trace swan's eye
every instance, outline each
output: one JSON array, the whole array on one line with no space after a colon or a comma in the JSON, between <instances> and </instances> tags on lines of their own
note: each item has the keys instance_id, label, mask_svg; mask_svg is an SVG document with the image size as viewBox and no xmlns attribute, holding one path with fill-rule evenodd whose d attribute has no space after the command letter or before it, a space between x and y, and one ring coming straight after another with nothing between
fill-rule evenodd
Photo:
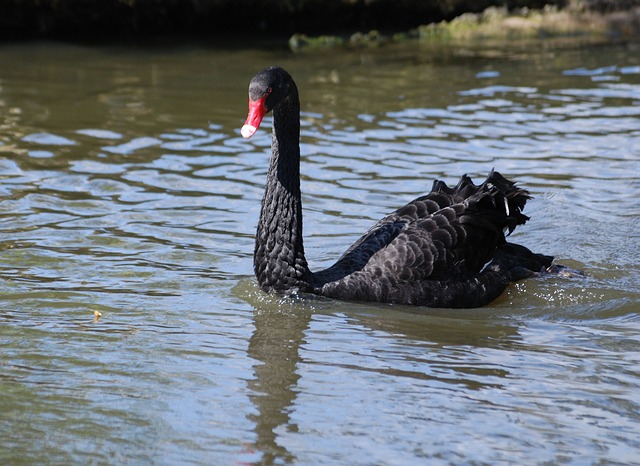
<instances>
[{"instance_id":1,"label":"swan's eye","mask_svg":"<svg viewBox=\"0 0 640 466\"><path fill-rule=\"evenodd\" d=\"M267 95L268 94L272 93L273 90L272 87L268 87L266 91Z\"/></svg>"}]
</instances>

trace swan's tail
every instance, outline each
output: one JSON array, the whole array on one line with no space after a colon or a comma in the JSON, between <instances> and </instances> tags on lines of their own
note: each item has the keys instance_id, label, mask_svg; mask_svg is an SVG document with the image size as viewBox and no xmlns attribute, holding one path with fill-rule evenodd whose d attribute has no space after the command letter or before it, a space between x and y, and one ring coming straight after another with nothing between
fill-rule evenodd
<instances>
[{"instance_id":1,"label":"swan's tail","mask_svg":"<svg viewBox=\"0 0 640 466\"><path fill-rule=\"evenodd\" d=\"M497 231L501 230L510 233L519 225L523 224L530 218L522 213L526 203L532 197L527 190L517 187L515 183L505 178L499 173L492 170L490 174L482 184L476 186L468 175L461 176L457 186L449 188L443 181L435 181L431 192L445 194L451 197L453 201L466 204L465 214L461 217L461 222L471 225L475 225L484 229Z\"/></svg>"},{"instance_id":2,"label":"swan's tail","mask_svg":"<svg viewBox=\"0 0 640 466\"><path fill-rule=\"evenodd\" d=\"M496 195L496 199L499 203L500 199L504 205L507 218L507 227L510 234L517 226L525 223L530 218L522 213L527 201L532 198L528 191L521 188L517 187L515 183L505 178L499 173L492 170L488 177L481 186L490 189L493 187L500 195Z\"/></svg>"},{"instance_id":3,"label":"swan's tail","mask_svg":"<svg viewBox=\"0 0 640 466\"><path fill-rule=\"evenodd\" d=\"M504 233L509 234L519 225L523 224L530 218L522 213L527 201L533 196L499 173L492 170L484 182L476 186L467 175L463 176L455 187L448 187L444 182L438 181L434 182L433 192L447 195L455 202L464 203L465 209L458 220L469 228L474 228L472 237L476 240L474 248L482 248L492 243L495 248L492 259L485 267L498 272L509 281L515 281L543 273L570 277L584 275L580 272L560 265L552 264L554 257L535 253L523 246L506 242ZM473 254L469 251L467 259Z\"/></svg>"}]
</instances>

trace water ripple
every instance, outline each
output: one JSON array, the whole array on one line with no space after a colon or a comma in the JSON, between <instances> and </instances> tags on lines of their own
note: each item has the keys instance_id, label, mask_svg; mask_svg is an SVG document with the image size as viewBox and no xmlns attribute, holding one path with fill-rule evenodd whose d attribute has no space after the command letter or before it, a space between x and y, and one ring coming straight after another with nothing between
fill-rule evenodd
<instances>
[{"instance_id":1,"label":"water ripple","mask_svg":"<svg viewBox=\"0 0 640 466\"><path fill-rule=\"evenodd\" d=\"M638 62L625 47L527 51L499 59L427 49L399 51L391 47L292 58L277 52L180 47L171 51L28 44L3 47L0 98L0 266L2 353L0 357L0 407L4 462L82 464L94 462L226 464L244 461L269 464L439 464L560 463L583 458L629 464L636 462L640 382L638 340L640 141ZM465 172L480 180L494 167L534 194L525 211L532 219L512 235L513 240L557 257L558 261L587 271L581 280L554 277L518 282L488 308L464 311L432 310L263 294L252 278L253 241L270 153L271 116L249 142L238 134L246 108L246 79L257 63L278 59L294 72L302 95L302 185L305 214L305 247L312 269L327 266L381 216L430 189L434 177L453 183Z\"/></svg>"}]
</instances>

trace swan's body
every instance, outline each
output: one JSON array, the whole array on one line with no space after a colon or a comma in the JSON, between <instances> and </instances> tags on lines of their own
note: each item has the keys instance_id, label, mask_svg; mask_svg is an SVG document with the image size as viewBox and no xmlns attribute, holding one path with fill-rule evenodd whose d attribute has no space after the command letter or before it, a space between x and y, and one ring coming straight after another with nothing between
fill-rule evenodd
<instances>
[{"instance_id":1,"label":"swan's body","mask_svg":"<svg viewBox=\"0 0 640 466\"><path fill-rule=\"evenodd\" d=\"M272 67L258 73L252 80L249 89L249 115L241 133L246 139L255 132L265 114L273 109L272 154L256 237L254 268L260 286L263 290L279 292L301 291L344 300L372 301L442 307L479 307L492 301L502 293L510 282L532 275L549 267L554 258L533 253L524 247L505 242L504 230L510 231L529 220L521 211L529 197L528 193L493 171L481 185L475 185L464 175L456 187L451 188L437 180L430 193L416 199L382 219L346 251L333 266L318 272L310 272L305 256L302 235L302 210L300 188L300 106L297 88L289 74L281 68Z\"/></svg>"}]
</instances>

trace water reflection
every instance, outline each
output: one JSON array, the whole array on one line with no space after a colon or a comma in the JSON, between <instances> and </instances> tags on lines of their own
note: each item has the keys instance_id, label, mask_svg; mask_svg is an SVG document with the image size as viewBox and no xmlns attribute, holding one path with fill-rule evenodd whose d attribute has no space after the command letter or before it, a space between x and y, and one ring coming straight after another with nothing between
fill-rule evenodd
<instances>
[{"instance_id":1,"label":"water reflection","mask_svg":"<svg viewBox=\"0 0 640 466\"><path fill-rule=\"evenodd\" d=\"M354 451L367 457L366 445L383 455L391 453L390 445L364 442L364 451L358 445L367 431L387 439L404 430L432 433L431 441L420 438L426 449L416 449L406 456L414 461L433 457L434 451L425 446L432 445L444 454L453 444L460 448L481 448L489 439L484 435L488 431L497 432L515 448L526 434L528 447L542 450L553 441L548 426L564 431L575 416L598 416L604 409L616 416L623 432L630 432L635 416L630 417L629 392L619 393L618 400L608 407L602 405L613 393L599 383L588 389L601 401L585 402L570 393L559 393L554 378L573 384L591 386L591 379L619 372L615 368L626 363L612 361L606 338L597 331L589 338L582 323L571 323L572 336L560 336L554 323L526 323L492 317L494 310L449 317L443 311L425 315L399 313L397 308L353 305L348 313L327 313L334 305L322 301L316 302L313 309L283 301L267 301L255 302L254 325L250 352L261 364L253 367L256 378L250 385L255 394L250 396L259 414L252 416L258 436L255 448L263 454L261 465L305 461L309 452L322 451L339 459L343 451ZM411 423L402 427L383 424L397 409L406 415L401 418ZM485 429L468 430L469 416L483 419ZM625 353L629 358L639 342L629 340ZM579 349L573 343L587 337L592 343ZM296 448L302 441L308 446L304 454L296 455ZM567 410L556 417L557 402ZM455 432L461 428L467 432L463 440ZM389 397L395 397L398 404L388 404ZM585 447L586 437L577 443Z\"/></svg>"},{"instance_id":2,"label":"water reflection","mask_svg":"<svg viewBox=\"0 0 640 466\"><path fill-rule=\"evenodd\" d=\"M290 412L294 405L298 389L296 384L299 379L298 366L301 361L300 348L304 343L305 334L311 317L311 311L302 309L289 310L272 309L254 312L254 323L255 329L250 339L248 353L257 363L254 367L255 378L248 383L252 393L250 397L258 413L249 417L256 425L255 429L257 437L255 448L262 453L261 464L292 463L296 460L295 456L278 443L278 430L282 428L294 432L297 428L295 423L291 423Z\"/></svg>"},{"instance_id":3,"label":"water reflection","mask_svg":"<svg viewBox=\"0 0 640 466\"><path fill-rule=\"evenodd\" d=\"M352 381L359 372L365 380L407 379L406 392L416 394L416 390L444 390L453 396L457 393L467 396L476 391L481 399L488 392L506 390L508 381L513 375L509 359L502 361L500 355L522 345L516 322L487 319L490 313L465 312L455 317L447 317L446 313L432 312L428 315L411 313L414 308L405 308L403 313L393 306L376 306L352 304L348 316L330 313L334 305L330 300L316 299L302 304L298 298L264 298L253 284L246 290L237 290L256 306L253 315L254 330L250 340L248 354L258 363L253 366L255 378L248 382L256 412L248 417L254 422L257 439L251 449L261 453L260 464L294 463L301 460L287 448L289 436L313 428L309 425L299 426L297 422L299 409L298 394L306 392L307 378L323 377L324 391L316 402L321 410L323 396L349 399L348 389L360 390L366 398L368 390L377 390L372 382L354 387ZM345 412L334 412L331 419L339 425ZM365 423L374 421L363 419Z\"/></svg>"}]
</instances>

